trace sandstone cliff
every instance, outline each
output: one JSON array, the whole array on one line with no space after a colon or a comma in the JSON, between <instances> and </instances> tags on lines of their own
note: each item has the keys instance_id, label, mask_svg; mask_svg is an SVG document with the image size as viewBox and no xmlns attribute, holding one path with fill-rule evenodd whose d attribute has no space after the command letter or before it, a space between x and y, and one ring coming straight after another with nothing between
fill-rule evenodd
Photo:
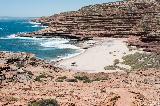
<instances>
[{"instance_id":1,"label":"sandstone cliff","mask_svg":"<svg viewBox=\"0 0 160 106\"><path fill-rule=\"evenodd\" d=\"M54 16L44 17L34 20L35 22L39 22L43 24L44 25L48 25L49 27L45 29L35 33L36 34L41 34L45 36L52 34L57 35L55 34L62 35L68 35L80 37L91 37L95 36L102 37L112 37L110 36L119 37L127 37L130 35L138 36L149 35L153 34L155 36L159 34L160 30L160 13L159 15L160 9L160 2L155 0L128 0L126 1L122 1L110 3L99 4L83 7L77 11L68 12L52 15Z\"/></svg>"},{"instance_id":2,"label":"sandstone cliff","mask_svg":"<svg viewBox=\"0 0 160 106\"><path fill-rule=\"evenodd\" d=\"M46 25L49 27L44 29L37 32L21 35L19 36L29 36L44 37L63 36L73 38L81 38L79 39L94 37L125 37L136 36L140 37L138 43L134 40L128 43L139 47L143 47L148 51L152 51L160 53L159 47L157 50L157 48L160 43L160 2L157 0L124 0L126 1L121 1L106 3L87 6L83 7L77 11L66 12L47 17L43 17L33 20L33 21L42 23L42 25Z\"/></svg>"}]
</instances>

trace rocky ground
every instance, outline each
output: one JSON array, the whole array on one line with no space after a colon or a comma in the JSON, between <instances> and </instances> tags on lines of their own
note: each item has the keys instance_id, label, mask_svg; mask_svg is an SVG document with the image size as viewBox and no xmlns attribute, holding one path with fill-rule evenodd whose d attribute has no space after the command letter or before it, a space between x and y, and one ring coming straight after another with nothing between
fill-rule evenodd
<instances>
[{"instance_id":1,"label":"rocky ground","mask_svg":"<svg viewBox=\"0 0 160 106\"><path fill-rule=\"evenodd\" d=\"M63 106L159 106L160 96L160 69L153 69L139 70L131 72L126 72L104 73L89 73L73 72L69 70L65 71L41 60L35 58L33 54L19 53L12 53L0 52L0 72L1 72L0 76L1 80L0 91L0 106L18 106L22 105L23 106L28 105L31 101L35 101L47 99L56 99L58 103Z\"/></svg>"},{"instance_id":2,"label":"rocky ground","mask_svg":"<svg viewBox=\"0 0 160 106\"><path fill-rule=\"evenodd\" d=\"M131 46L136 46L138 48L143 48L144 51L150 52L154 52L158 54L160 54L160 45L159 47L160 43L160 37L155 37L157 36L153 37L140 37L130 36L128 40L128 44Z\"/></svg>"}]
</instances>

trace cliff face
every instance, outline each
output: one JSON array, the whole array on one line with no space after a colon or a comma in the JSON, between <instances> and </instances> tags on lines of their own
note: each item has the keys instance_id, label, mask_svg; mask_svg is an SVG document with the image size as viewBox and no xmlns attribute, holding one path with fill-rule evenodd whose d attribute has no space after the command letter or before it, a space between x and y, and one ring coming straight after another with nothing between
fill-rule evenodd
<instances>
[{"instance_id":1,"label":"cliff face","mask_svg":"<svg viewBox=\"0 0 160 106\"><path fill-rule=\"evenodd\" d=\"M159 15L160 9L160 2L155 0L129 0L127 1L123 1L117 2L92 5L84 7L77 11L67 12L53 15L53 16L48 17L44 17L34 20L35 22L39 22L43 24L44 25L48 25L49 27L45 29L35 33L36 34L40 34L47 35L46 33L58 34L63 35L69 35L81 37L91 37L95 36L102 37L108 37L112 36L117 37L122 37L120 36L126 37L130 35L139 36L146 35L152 33L156 34L159 33L160 25L160 13Z\"/></svg>"},{"instance_id":2,"label":"cliff face","mask_svg":"<svg viewBox=\"0 0 160 106\"><path fill-rule=\"evenodd\" d=\"M125 37L136 36L140 37L138 42L135 40L128 42L132 45L138 46L139 47L143 47L148 51L154 51L160 53L159 47L160 43L160 1L158 0L127 0L123 1L115 2L100 4L92 5L84 7L76 11L67 12L53 15L53 16L39 18L32 21L43 23L41 24L49 26L48 27L48 28L32 33L24 35L22 36L34 36L39 37L46 36L44 37L61 36L67 36L71 38L76 38L97 37Z\"/></svg>"}]
</instances>

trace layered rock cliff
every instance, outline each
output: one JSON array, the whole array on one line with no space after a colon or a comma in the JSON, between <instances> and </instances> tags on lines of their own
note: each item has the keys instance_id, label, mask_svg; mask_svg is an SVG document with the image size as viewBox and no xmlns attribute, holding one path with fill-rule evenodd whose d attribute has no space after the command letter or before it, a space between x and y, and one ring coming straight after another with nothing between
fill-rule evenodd
<instances>
[{"instance_id":1,"label":"layered rock cliff","mask_svg":"<svg viewBox=\"0 0 160 106\"><path fill-rule=\"evenodd\" d=\"M48 17L44 17L34 20L35 22L39 22L43 24L43 25L47 25L50 27L38 32L35 33L38 34L44 34L44 35L48 33L66 35L78 36L83 37L98 36L102 37L117 36L122 36L135 35L139 36L148 34L153 33L159 33L160 25L160 13L159 15L160 9L160 2L155 0L130 0L126 1L121 1L117 2L92 5L84 7L77 11L67 12L53 15L53 16Z\"/></svg>"},{"instance_id":2,"label":"layered rock cliff","mask_svg":"<svg viewBox=\"0 0 160 106\"><path fill-rule=\"evenodd\" d=\"M159 32L160 34L160 4L159 0L124 0L126 1L122 1L107 3L99 4L83 7L77 11L66 12L47 17L44 17L33 20L33 21L43 23L41 24L49 26L48 27L48 28L32 33L24 35L22 36L35 36L40 37L42 36L49 37L57 35L58 36L66 36L74 38L79 37L77 38L96 37L123 37L136 36L140 36L142 42L151 41L152 42L153 41L155 46L157 47L160 43ZM151 43L147 42L148 46L149 45ZM131 45L135 43L132 42Z\"/></svg>"}]
</instances>

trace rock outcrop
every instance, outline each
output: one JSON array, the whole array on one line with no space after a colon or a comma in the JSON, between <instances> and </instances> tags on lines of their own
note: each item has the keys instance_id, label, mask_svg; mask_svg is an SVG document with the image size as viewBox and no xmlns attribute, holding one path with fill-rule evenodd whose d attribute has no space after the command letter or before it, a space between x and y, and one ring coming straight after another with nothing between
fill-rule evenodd
<instances>
[{"instance_id":1,"label":"rock outcrop","mask_svg":"<svg viewBox=\"0 0 160 106\"><path fill-rule=\"evenodd\" d=\"M49 27L44 29L37 32L21 35L19 36L33 37L31 36L40 37L50 37L57 36L81 39L91 37L121 37L138 36L143 37L138 41L142 41L142 44L135 44L140 47L144 47L148 51L156 51L153 49L158 49L153 46L157 46L156 47L160 44L160 2L157 0L126 0L124 1L113 2L107 3L99 4L83 7L77 11L66 12L47 17L44 17L33 20L34 22L38 22L42 24L42 25L46 25ZM147 47L142 45L146 45L145 41L154 41L157 43L151 43L151 44L147 42L147 45L154 45ZM131 45L134 44L130 43Z\"/></svg>"},{"instance_id":2,"label":"rock outcrop","mask_svg":"<svg viewBox=\"0 0 160 106\"><path fill-rule=\"evenodd\" d=\"M41 35L45 36L52 35L59 35L64 36L62 35L81 37L91 37L95 36L102 37L112 37L110 36L117 37L126 37L130 35L139 36L150 34L154 32L158 34L160 31L160 27L159 23L160 17L159 11L160 13L160 2L155 0L129 0L125 1L121 1L117 2L100 4L92 5L84 7L77 11L68 12L52 15L54 16L44 17L34 20L32 21L43 23L41 24L46 25L49 27L47 28L42 30L34 33L36 35Z\"/></svg>"},{"instance_id":3,"label":"rock outcrop","mask_svg":"<svg viewBox=\"0 0 160 106\"><path fill-rule=\"evenodd\" d=\"M39 71L41 70L40 68L38 73L34 72L35 71L37 71L34 68L37 67L47 69L51 69L57 73L57 72L59 69L48 63L46 63L42 60L35 58L36 57L32 54L24 53L16 53L4 52L0 52L0 85L1 83L10 82L25 82L32 81L34 80L36 75L40 75L41 72ZM33 68L33 70L31 69Z\"/></svg>"}]
</instances>

